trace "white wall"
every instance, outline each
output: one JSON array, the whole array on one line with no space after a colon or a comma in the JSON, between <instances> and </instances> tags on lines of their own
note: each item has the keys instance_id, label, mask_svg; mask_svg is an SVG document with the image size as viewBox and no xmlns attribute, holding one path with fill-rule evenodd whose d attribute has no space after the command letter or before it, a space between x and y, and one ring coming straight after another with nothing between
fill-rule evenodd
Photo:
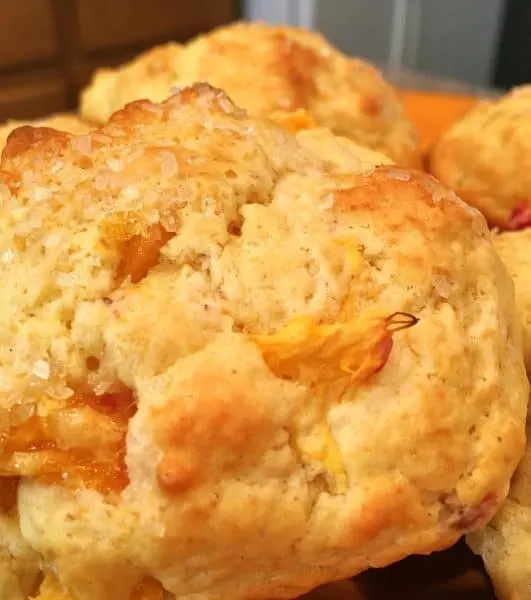
<instances>
[{"instance_id":1,"label":"white wall","mask_svg":"<svg viewBox=\"0 0 531 600\"><path fill-rule=\"evenodd\" d=\"M388 63L392 48L396 57L397 46L401 48L399 59L407 66L480 85L488 85L496 54L504 3L511 0L245 0L244 12L248 18L262 19L277 23L281 22L311 26L321 31L336 45L347 53L359 55L381 64ZM397 8L399 4L407 7L407 19L396 27L400 12Z\"/></svg>"},{"instance_id":2,"label":"white wall","mask_svg":"<svg viewBox=\"0 0 531 600\"><path fill-rule=\"evenodd\" d=\"M385 62L388 56L393 14L393 0L318 0L316 9L315 26L320 31L344 52L361 56L379 62Z\"/></svg>"},{"instance_id":3,"label":"white wall","mask_svg":"<svg viewBox=\"0 0 531 600\"><path fill-rule=\"evenodd\" d=\"M504 0L423 0L422 17L422 27L420 33L417 66L422 69L435 71L443 75L451 76L480 85L489 83L497 55L499 36L503 20Z\"/></svg>"},{"instance_id":4,"label":"white wall","mask_svg":"<svg viewBox=\"0 0 531 600\"><path fill-rule=\"evenodd\" d=\"M310 28L314 28L314 17L317 0L244 0L243 5L243 13L245 18L252 20L263 20L272 23L285 23L295 25L299 25Z\"/></svg>"},{"instance_id":5,"label":"white wall","mask_svg":"<svg viewBox=\"0 0 531 600\"><path fill-rule=\"evenodd\" d=\"M480 85L489 84L496 56L500 29L502 24L504 0L404 0L409 9L406 29L403 63L407 66ZM315 25L346 52L365 56L371 60L384 63L389 56L393 19L399 0L319 0Z\"/></svg>"}]
</instances>

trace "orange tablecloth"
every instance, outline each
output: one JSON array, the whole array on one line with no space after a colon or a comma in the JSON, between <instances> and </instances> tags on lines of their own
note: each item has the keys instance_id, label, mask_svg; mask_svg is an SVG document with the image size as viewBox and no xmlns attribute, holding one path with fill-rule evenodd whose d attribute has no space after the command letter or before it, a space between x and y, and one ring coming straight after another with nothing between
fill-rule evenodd
<instances>
[{"instance_id":1,"label":"orange tablecloth","mask_svg":"<svg viewBox=\"0 0 531 600\"><path fill-rule=\"evenodd\" d=\"M440 135L447 129L479 100L473 96L411 91L400 91L409 118L416 124L421 134L423 150L427 150Z\"/></svg>"}]
</instances>

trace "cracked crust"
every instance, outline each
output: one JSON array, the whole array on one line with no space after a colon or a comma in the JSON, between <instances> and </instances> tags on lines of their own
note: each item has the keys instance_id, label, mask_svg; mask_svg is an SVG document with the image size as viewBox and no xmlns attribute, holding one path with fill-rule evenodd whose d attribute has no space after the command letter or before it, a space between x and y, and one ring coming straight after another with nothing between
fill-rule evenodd
<instances>
[{"instance_id":1,"label":"cracked crust","mask_svg":"<svg viewBox=\"0 0 531 600\"><path fill-rule=\"evenodd\" d=\"M494 101L481 101L447 132L439 140L434 147L430 159L430 171L443 183L456 191L459 196L482 212L491 226L509 230L512 213L522 203L529 203L531 198L531 86L522 86Z\"/></svg>"},{"instance_id":2,"label":"cracked crust","mask_svg":"<svg viewBox=\"0 0 531 600\"><path fill-rule=\"evenodd\" d=\"M528 442L526 453L512 481L508 499L493 520L485 529L469 536L468 543L474 551L481 555L501 600L529 600L531 596L531 564L529 559L531 550L531 447ZM531 373L531 259L528 253L531 246L531 229L515 232L505 232L494 236L494 244L514 281L516 292L516 300L524 330L524 352L528 373ZM531 430L528 417L527 439L531 440Z\"/></svg>"},{"instance_id":3,"label":"cracked crust","mask_svg":"<svg viewBox=\"0 0 531 600\"><path fill-rule=\"evenodd\" d=\"M408 121L397 94L373 66L359 59L347 58L329 44L320 34L292 27L281 27L258 23L235 23L198 37L185 45L173 43L156 47L142 54L133 61L116 69L99 69L81 96L81 114L88 120L101 124L116 110L133 100L144 98L154 101L163 101L173 88L192 84L197 81L205 81L226 91L236 103L255 115L266 116L279 110L306 109L318 123L365 146L386 154L402 165L420 166L419 138L413 124Z\"/></svg>"},{"instance_id":4,"label":"cracked crust","mask_svg":"<svg viewBox=\"0 0 531 600\"><path fill-rule=\"evenodd\" d=\"M528 385L523 366L520 334L510 280L494 250L484 219L426 173L370 164L355 144L315 128L293 134L269 121L246 116L222 91L198 84L159 104L136 101L86 137L23 127L10 137L1 162L0 263L3 301L0 313L1 425L4 434L0 457L2 472L22 475L17 501L22 535L77 600L129 600L137 587L156 580L177 597L198 600L292 598L320 584L390 563L412 553L426 553L453 544L464 532L483 526L503 500L522 450ZM410 329L389 333L395 311L408 312ZM48 436L28 449L23 446L26 435Z\"/></svg>"}]
</instances>

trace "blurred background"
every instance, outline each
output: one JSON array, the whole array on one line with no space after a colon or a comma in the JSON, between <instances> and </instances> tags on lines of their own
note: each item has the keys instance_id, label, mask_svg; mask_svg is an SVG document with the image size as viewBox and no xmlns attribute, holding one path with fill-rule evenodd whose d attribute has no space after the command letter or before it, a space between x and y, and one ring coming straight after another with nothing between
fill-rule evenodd
<instances>
[{"instance_id":1,"label":"blurred background","mask_svg":"<svg viewBox=\"0 0 531 600\"><path fill-rule=\"evenodd\" d=\"M170 40L183 41L215 26L241 18L256 19L300 25L319 30L344 52L364 57L380 65L394 82L403 87L468 92L491 88L505 88L531 79L531 0L205 0L195 2L190 0L0 0L0 121L9 118L27 118L75 108L80 89L86 84L94 68L103 65L119 64L155 44Z\"/></svg>"}]
</instances>

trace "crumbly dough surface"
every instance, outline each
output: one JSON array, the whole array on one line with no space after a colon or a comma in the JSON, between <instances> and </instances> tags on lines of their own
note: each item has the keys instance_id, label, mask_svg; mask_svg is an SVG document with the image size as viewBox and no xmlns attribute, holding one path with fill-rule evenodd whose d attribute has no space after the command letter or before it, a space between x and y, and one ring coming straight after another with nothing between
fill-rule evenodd
<instances>
[{"instance_id":1,"label":"crumbly dough surface","mask_svg":"<svg viewBox=\"0 0 531 600\"><path fill-rule=\"evenodd\" d=\"M513 280L515 288L516 302L523 328L523 347L527 372L531 374L531 229L525 229L518 231L501 233L493 236L494 245Z\"/></svg>"},{"instance_id":2,"label":"crumbly dough surface","mask_svg":"<svg viewBox=\"0 0 531 600\"><path fill-rule=\"evenodd\" d=\"M502 600L527 600L531 598L531 565L529 560L531 549L531 447L528 443L524 457L512 481L509 496L501 509L487 527L468 536L468 544L476 552L482 556L487 570L493 582L498 597ZM531 429L528 423L527 436L531 436Z\"/></svg>"},{"instance_id":3,"label":"crumbly dough surface","mask_svg":"<svg viewBox=\"0 0 531 600\"><path fill-rule=\"evenodd\" d=\"M407 118L397 94L373 66L359 59L347 57L334 48L318 33L292 27L274 26L261 23L235 23L197 37L185 45L171 43L153 48L129 63L114 69L106 68L97 70L81 97L81 113L87 120L102 123L116 110L136 99L164 100L173 88L204 81L225 90L235 102L255 115L266 116L278 110L306 109L318 123L365 146L384 153L402 165L420 165L419 136L414 126Z\"/></svg>"},{"instance_id":4,"label":"crumbly dough surface","mask_svg":"<svg viewBox=\"0 0 531 600\"><path fill-rule=\"evenodd\" d=\"M527 214L526 225L531 225L531 86L521 86L504 95L501 99L481 101L447 132L442 136L433 149L430 160L430 171L442 182L454 190L462 199L482 211L490 225L506 229L519 228L518 212L524 209Z\"/></svg>"},{"instance_id":5,"label":"crumbly dough surface","mask_svg":"<svg viewBox=\"0 0 531 600\"><path fill-rule=\"evenodd\" d=\"M525 455L512 481L508 499L494 519L485 529L469 536L469 546L483 557L487 569L502 600L527 600L531 598L531 449L529 442L531 431L528 423L527 435L528 443ZM494 244L514 281L516 292L516 300L523 326L524 340L524 352L528 374L531 373L531 258L529 253L531 249L531 229L526 229L515 232L504 232L494 237Z\"/></svg>"},{"instance_id":6,"label":"crumbly dough surface","mask_svg":"<svg viewBox=\"0 0 531 600\"><path fill-rule=\"evenodd\" d=\"M92 127L75 115L66 113L58 113L45 118L27 121L15 120L11 120L0 124L0 151L5 145L9 134L18 127L28 125L36 127L48 127L62 131L65 131L74 134L79 134L86 133Z\"/></svg>"},{"instance_id":7,"label":"crumbly dough surface","mask_svg":"<svg viewBox=\"0 0 531 600\"><path fill-rule=\"evenodd\" d=\"M194 600L293 598L317 585L454 543L462 534L485 525L506 496L509 479L523 453L527 388L512 283L493 247L484 218L427 174L401 169L322 129L303 129L294 134L268 120L249 117L217 89L198 84L157 105L144 100L127 106L101 128L79 137L47 129L20 128L10 136L0 164L0 338L0 481L21 477L15 507L23 539L43 560L46 589L66 590L76 600L161 600L163 591Z\"/></svg>"}]
</instances>

